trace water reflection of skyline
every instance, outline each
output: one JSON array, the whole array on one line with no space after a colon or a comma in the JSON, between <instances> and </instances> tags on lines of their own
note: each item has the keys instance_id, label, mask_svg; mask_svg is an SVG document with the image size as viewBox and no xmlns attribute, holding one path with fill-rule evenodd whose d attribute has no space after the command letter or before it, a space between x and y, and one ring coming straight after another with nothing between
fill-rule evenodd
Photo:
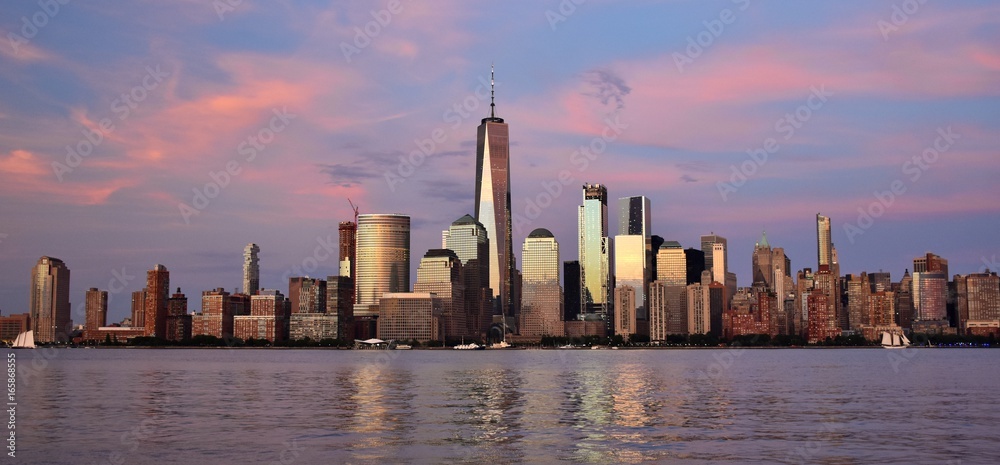
<instances>
[{"instance_id":1,"label":"water reflection of skyline","mask_svg":"<svg viewBox=\"0 0 1000 465\"><path fill-rule=\"evenodd\" d=\"M35 375L31 388L19 386L19 459L38 464L105 463L117 451L126 463L147 464L171 462L270 463L286 458L292 440L297 447L294 463L701 463L743 463L750 458L782 463L909 463L920 457L944 463L972 450L993 463L999 441L988 427L1000 412L1000 400L991 394L1000 377L994 370L971 370L962 362L992 363L992 353L926 351L912 372L901 371L892 379L866 375L871 364L885 361L881 352L844 350L832 351L747 351L717 377L703 378L719 351L568 351L565 355L549 351L512 351L454 354L437 351L414 351L389 358L375 354L328 351L238 351L219 361L215 351L66 351ZM903 435L885 426L886 421L913 426ZM150 433L135 441L122 435L136 429ZM947 375L944 379L922 376L930 368ZM900 403L900 385L907 385L907 403ZM945 444L930 451L924 445Z\"/></svg>"}]
</instances>

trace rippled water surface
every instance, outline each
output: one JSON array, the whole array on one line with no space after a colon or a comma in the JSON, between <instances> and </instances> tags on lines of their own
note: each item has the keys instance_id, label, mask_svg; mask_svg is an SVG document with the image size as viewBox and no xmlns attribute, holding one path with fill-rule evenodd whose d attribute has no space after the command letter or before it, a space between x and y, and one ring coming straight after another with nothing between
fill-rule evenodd
<instances>
[{"instance_id":1,"label":"rippled water surface","mask_svg":"<svg viewBox=\"0 0 1000 465\"><path fill-rule=\"evenodd\" d=\"M296 463L706 463L951 464L1000 463L1000 349L949 349L613 350L404 351L260 350L47 349L15 352L18 369L17 410L17 464Z\"/></svg>"}]
</instances>

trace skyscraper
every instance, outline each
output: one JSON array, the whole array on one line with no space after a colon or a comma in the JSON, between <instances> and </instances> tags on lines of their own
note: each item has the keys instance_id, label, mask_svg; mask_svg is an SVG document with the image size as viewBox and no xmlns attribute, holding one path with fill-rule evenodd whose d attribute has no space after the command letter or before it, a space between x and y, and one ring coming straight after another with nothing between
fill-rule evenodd
<instances>
[{"instance_id":1,"label":"skyscraper","mask_svg":"<svg viewBox=\"0 0 1000 465\"><path fill-rule=\"evenodd\" d=\"M762 284L767 288L773 290L781 299L785 298L784 293L785 276L790 277L790 260L785 254L783 248L772 248L767 240L766 231L755 245L752 258L753 276L753 285Z\"/></svg>"},{"instance_id":2,"label":"skyscraper","mask_svg":"<svg viewBox=\"0 0 1000 465\"><path fill-rule=\"evenodd\" d=\"M705 270L712 272L712 280L717 282L724 283L725 278L724 274L728 269L728 258L726 254L727 244L727 239L712 233L708 235L701 236L701 249L705 256ZM720 247L715 246L720 243Z\"/></svg>"},{"instance_id":3,"label":"skyscraper","mask_svg":"<svg viewBox=\"0 0 1000 465\"><path fill-rule=\"evenodd\" d=\"M176 291L168 300L168 307L166 321L166 333L165 338L170 341L181 341L191 338L192 326L192 316L187 313L187 297L182 293L179 287Z\"/></svg>"},{"instance_id":4,"label":"skyscraper","mask_svg":"<svg viewBox=\"0 0 1000 465\"><path fill-rule=\"evenodd\" d=\"M356 302L356 288L354 287L356 282L357 250L357 232L358 226L356 222L348 221L339 223L338 229L339 233L339 276L350 278L350 290L347 303L352 307Z\"/></svg>"},{"instance_id":5,"label":"skyscraper","mask_svg":"<svg viewBox=\"0 0 1000 465\"><path fill-rule=\"evenodd\" d=\"M30 314L31 328L34 332L35 342L52 342L68 340L68 335L71 329L69 293L70 279L70 271L62 260L52 257L42 256L32 270L30 293Z\"/></svg>"},{"instance_id":6,"label":"skyscraper","mask_svg":"<svg viewBox=\"0 0 1000 465\"><path fill-rule=\"evenodd\" d=\"M728 268L728 247L726 238L710 233L712 234L701 237L702 250L705 255L705 269L712 273L712 280L723 285L725 292L725 302L728 304L735 294L737 286L736 275Z\"/></svg>"},{"instance_id":7,"label":"skyscraper","mask_svg":"<svg viewBox=\"0 0 1000 465\"><path fill-rule=\"evenodd\" d=\"M636 321L647 319L646 308L646 293L649 274L647 267L647 250L648 238L640 235L617 235L614 240L614 258L616 289L615 327L616 333L627 337L630 334L640 332ZM632 288L625 294L627 298L617 296L625 288ZM627 315L630 321L619 321L621 316ZM624 308L619 305L632 304L634 308ZM628 330L628 333L622 334L619 330Z\"/></svg>"},{"instance_id":8,"label":"skyscraper","mask_svg":"<svg viewBox=\"0 0 1000 465\"><path fill-rule=\"evenodd\" d=\"M937 255L929 252L923 256L917 257L913 259L913 272L941 272L947 279L948 275L948 261Z\"/></svg>"},{"instance_id":9,"label":"skyscraper","mask_svg":"<svg viewBox=\"0 0 1000 465\"><path fill-rule=\"evenodd\" d=\"M579 208L578 224L579 240L579 253L581 284L581 304L586 318L607 320L611 290L610 285L610 251L611 245L608 233L607 190L605 186L598 184L584 184L583 189L583 204Z\"/></svg>"},{"instance_id":10,"label":"skyscraper","mask_svg":"<svg viewBox=\"0 0 1000 465\"><path fill-rule=\"evenodd\" d=\"M983 335L1000 333L1000 279L996 272L991 272L987 268L984 272L955 277L957 296L958 329L962 334L978 334Z\"/></svg>"},{"instance_id":11,"label":"skyscraper","mask_svg":"<svg viewBox=\"0 0 1000 465\"><path fill-rule=\"evenodd\" d=\"M702 278L701 282L693 284L687 286L687 334L705 334L712 331L712 311L714 306L721 306L721 302L717 302L713 306L713 289L721 288L721 285L712 281L711 272L707 270L702 273ZM721 331L721 311L720 313L720 333ZM721 299L721 296L716 296L716 300Z\"/></svg>"},{"instance_id":12,"label":"skyscraper","mask_svg":"<svg viewBox=\"0 0 1000 465\"><path fill-rule=\"evenodd\" d=\"M831 235L831 223L830 218L817 213L816 217L817 231L817 243L818 265L828 265L832 266L833 262L833 247Z\"/></svg>"},{"instance_id":13,"label":"skyscraper","mask_svg":"<svg viewBox=\"0 0 1000 465\"><path fill-rule=\"evenodd\" d=\"M490 266L489 239L484 226L469 215L465 215L452 223L449 229L443 232L443 247L455 252L462 264L465 288L468 334L479 335L487 332L492 321L494 291L490 287Z\"/></svg>"},{"instance_id":14,"label":"skyscraper","mask_svg":"<svg viewBox=\"0 0 1000 465\"><path fill-rule=\"evenodd\" d=\"M506 314L510 304L514 264L512 240L509 145L508 126L502 118L496 117L493 99L492 74L491 69L491 105L490 116L482 119L477 136L477 162L475 204L475 219L483 225L487 233L489 250L489 286L498 297L497 301L502 313Z\"/></svg>"},{"instance_id":15,"label":"skyscraper","mask_svg":"<svg viewBox=\"0 0 1000 465\"><path fill-rule=\"evenodd\" d=\"M656 303L659 308L653 309L653 285L650 286L650 330L652 338L654 331L658 337L656 340L662 340L668 334L686 334L688 329L687 322L687 300L686 296L688 253L691 249L685 251L677 241L666 241L659 248L657 255L656 283L661 287L656 288L657 296ZM661 313L656 319L660 327L655 328L652 314L655 310Z\"/></svg>"},{"instance_id":16,"label":"skyscraper","mask_svg":"<svg viewBox=\"0 0 1000 465\"><path fill-rule=\"evenodd\" d=\"M565 334L565 328L562 317L562 291L559 281L559 246L550 230L539 228L531 232L525 240L522 251L523 272L522 279L522 309L519 327L521 336L561 336Z\"/></svg>"},{"instance_id":17,"label":"skyscraper","mask_svg":"<svg viewBox=\"0 0 1000 465\"><path fill-rule=\"evenodd\" d=\"M442 338L456 340L467 335L468 331L466 307L465 288L463 280L463 269L461 261L455 252L449 249L430 249L421 260L417 272L417 279L414 285L414 292L421 293L431 293L441 300L442 320L444 331Z\"/></svg>"},{"instance_id":18,"label":"skyscraper","mask_svg":"<svg viewBox=\"0 0 1000 465\"><path fill-rule=\"evenodd\" d=\"M355 333L354 329L353 304L354 287L352 278L345 276L328 276L327 281L327 294L326 313L330 316L336 316L337 320L336 337L342 340L350 340L354 338Z\"/></svg>"},{"instance_id":19,"label":"skyscraper","mask_svg":"<svg viewBox=\"0 0 1000 465\"><path fill-rule=\"evenodd\" d=\"M356 287L357 291L355 317L361 312L366 312L369 305L377 304L383 293L409 291L410 257L410 216L398 214L363 214L358 217L357 246Z\"/></svg>"},{"instance_id":20,"label":"skyscraper","mask_svg":"<svg viewBox=\"0 0 1000 465\"><path fill-rule=\"evenodd\" d=\"M686 283L689 285L699 283L701 279L702 272L706 270L705 255L704 250L693 248L684 249L686 264Z\"/></svg>"},{"instance_id":21,"label":"skyscraper","mask_svg":"<svg viewBox=\"0 0 1000 465\"><path fill-rule=\"evenodd\" d=\"M939 271L924 271L912 273L912 297L914 312L914 321L938 321L947 319L948 280L945 274Z\"/></svg>"},{"instance_id":22,"label":"skyscraper","mask_svg":"<svg viewBox=\"0 0 1000 465\"><path fill-rule=\"evenodd\" d=\"M576 320L581 313L581 291L580 262L576 260L572 261L564 261L563 266L564 308L564 320L569 321Z\"/></svg>"},{"instance_id":23,"label":"skyscraper","mask_svg":"<svg viewBox=\"0 0 1000 465\"><path fill-rule=\"evenodd\" d=\"M655 252L652 248L650 201L645 195L619 198L619 236L642 236L643 260L643 279L642 286L635 289L637 306L636 313L636 319L643 321L648 321L648 309L646 303L646 296L649 284L653 279L655 274L654 261ZM616 276L618 280L617 267L617 257L615 257Z\"/></svg>"},{"instance_id":24,"label":"skyscraper","mask_svg":"<svg viewBox=\"0 0 1000 465\"><path fill-rule=\"evenodd\" d=\"M641 235L647 237L651 236L650 230L651 226L650 201L646 196L633 196L631 197L624 197L619 199L619 235Z\"/></svg>"},{"instance_id":25,"label":"skyscraper","mask_svg":"<svg viewBox=\"0 0 1000 465\"><path fill-rule=\"evenodd\" d=\"M166 335L166 322L169 293L169 271L162 264L157 264L147 272L147 280L144 319L145 335L165 339Z\"/></svg>"},{"instance_id":26,"label":"skyscraper","mask_svg":"<svg viewBox=\"0 0 1000 465\"><path fill-rule=\"evenodd\" d=\"M131 309L131 327L136 328L145 328L145 303L147 295L146 289L132 292Z\"/></svg>"},{"instance_id":27,"label":"skyscraper","mask_svg":"<svg viewBox=\"0 0 1000 465\"><path fill-rule=\"evenodd\" d=\"M255 295L260 288L260 277L258 253L260 252L259 246L254 243L250 243L244 248L243 273L243 292L248 295Z\"/></svg>"},{"instance_id":28,"label":"skyscraper","mask_svg":"<svg viewBox=\"0 0 1000 465\"><path fill-rule=\"evenodd\" d=\"M94 331L101 327L106 326L107 312L108 292L100 290L96 288L90 288L86 293L86 303L85 310L86 314L85 331L89 332Z\"/></svg>"}]
</instances>

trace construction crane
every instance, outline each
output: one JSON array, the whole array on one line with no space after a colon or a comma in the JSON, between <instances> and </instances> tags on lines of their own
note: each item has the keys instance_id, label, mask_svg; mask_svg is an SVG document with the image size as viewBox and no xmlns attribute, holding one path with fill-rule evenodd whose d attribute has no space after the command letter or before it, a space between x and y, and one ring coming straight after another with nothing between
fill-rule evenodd
<instances>
[{"instance_id":1,"label":"construction crane","mask_svg":"<svg viewBox=\"0 0 1000 465\"><path fill-rule=\"evenodd\" d=\"M354 224L356 225L358 224L359 208L359 207L354 204L353 203L349 197L348 199L349 203L352 208L354 212Z\"/></svg>"}]
</instances>

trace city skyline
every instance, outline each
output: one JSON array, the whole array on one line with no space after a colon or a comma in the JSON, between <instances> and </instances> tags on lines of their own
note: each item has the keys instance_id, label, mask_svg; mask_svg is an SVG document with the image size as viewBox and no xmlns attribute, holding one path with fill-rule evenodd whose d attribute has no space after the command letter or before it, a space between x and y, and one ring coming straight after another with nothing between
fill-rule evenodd
<instances>
[{"instance_id":1,"label":"city skyline","mask_svg":"<svg viewBox=\"0 0 1000 465\"><path fill-rule=\"evenodd\" d=\"M496 91L505 118L515 123L510 171L514 230L509 246L519 245L534 228L548 228L567 251L575 249L579 187L586 182L606 185L611 199L643 195L650 198L655 235L698 249L698 237L713 232L728 239L729 270L749 286L754 243L766 228L772 243L785 249L794 271L815 266L815 212L829 216L842 274L886 270L898 281L915 256L931 251L949 259L956 275L996 268L998 217L995 153L998 142L996 33L987 29L998 8L985 2L922 6L904 24L880 30L879 21L892 21L892 2L844 3L811 15L800 5L751 5L743 11L740 3L633 5L584 4L562 21L546 14L558 5L529 5L536 16L512 34L497 32L514 24L512 13L453 4L444 9L406 4L356 55L339 53L372 18L367 5L324 10L316 6L282 12L245 4L229 13L170 6L119 6L67 4L23 45L0 44L1 91L0 186L0 307L4 315L28 311L28 271L40 256L60 257L74 273L69 296L75 310L90 287L109 290L109 323L128 315L130 293L141 289L149 266L161 262L172 272L170 286L192 295L215 287L242 288L241 246L260 243L260 287L283 289L289 275L324 277L337 274L337 223L353 218L348 196L366 213L400 212L413 218L412 257L436 247L442 229L474 209L475 123L488 115L488 65L493 60L501 72ZM681 70L676 59L728 7L737 17ZM35 15L37 4L12 5L2 30L21 34L20 18ZM51 163L68 163L66 146L85 147L97 147L67 172ZM253 159L240 151L248 137L273 138ZM237 31L254 30L271 20L275 28L237 44L230 40ZM812 116L798 126L777 124L802 107ZM593 52L580 59L556 51L575 43ZM480 30L511 39L501 44L471 38ZM593 28L614 39L604 46L587 38ZM755 164L771 136L782 146ZM933 162L910 162L930 148L939 152ZM574 156L580 146L595 147L595 159ZM96 135L105 116L115 124L115 130ZM870 223L859 217L858 207L871 213ZM122 94L135 95L131 106L122 103ZM205 50L198 58L176 51ZM420 260L410 260L410 281Z\"/></svg>"}]
</instances>

